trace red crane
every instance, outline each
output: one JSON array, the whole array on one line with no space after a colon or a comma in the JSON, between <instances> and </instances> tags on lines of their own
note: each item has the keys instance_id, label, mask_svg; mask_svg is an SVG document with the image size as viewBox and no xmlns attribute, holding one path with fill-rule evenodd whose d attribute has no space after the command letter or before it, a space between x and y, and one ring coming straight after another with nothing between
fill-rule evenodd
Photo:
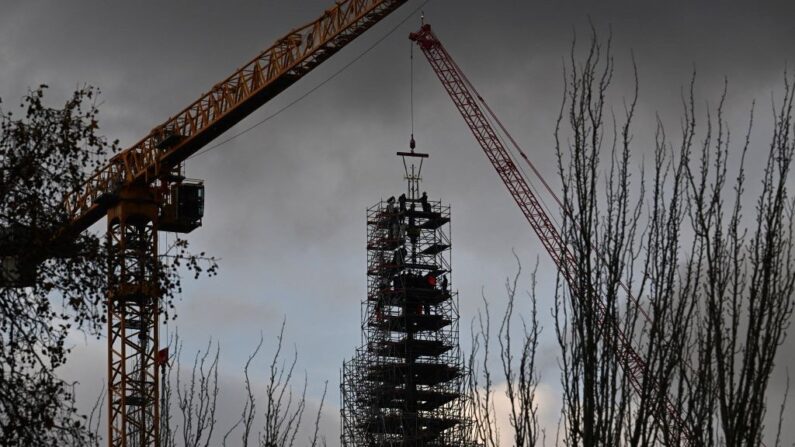
<instances>
[{"instance_id":1,"label":"red crane","mask_svg":"<svg viewBox=\"0 0 795 447\"><path fill-rule=\"evenodd\" d=\"M489 160L568 284L574 296L582 296L578 291L577 281L573 276L577 260L550 219L538 198L517 166L478 102L482 101L490 117L494 115L434 33L429 24L423 24L420 31L410 34L410 39L418 45ZM637 352L623 330L614 319L606 318L607 310L604 302L599 298L594 304L598 320L613 327L613 347L621 358L624 370L635 393L641 393L647 364ZM647 377L653 395L664 396L657 408L657 422L666 420L673 424L679 433L685 434L685 438L689 438L687 429L677 408L655 380ZM512 142L517 143L497 121L503 131ZM629 290L621 285L630 297ZM551 191L545 181L544 186ZM641 309L643 316L649 318Z\"/></svg>"}]
</instances>

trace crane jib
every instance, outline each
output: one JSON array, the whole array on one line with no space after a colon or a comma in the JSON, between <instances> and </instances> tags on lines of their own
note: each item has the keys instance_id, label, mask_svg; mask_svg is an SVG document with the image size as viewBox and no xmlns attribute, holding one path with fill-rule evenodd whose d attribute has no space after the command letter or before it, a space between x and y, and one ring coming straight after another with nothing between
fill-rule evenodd
<instances>
[{"instance_id":1,"label":"crane jib","mask_svg":"<svg viewBox=\"0 0 795 447\"><path fill-rule=\"evenodd\" d=\"M70 235L78 234L102 218L113 201L114 194L125 185L148 184L159 178L261 106L283 91L409 0L340 0L318 19L287 34L182 111L154 129L138 143L114 156L106 165L94 173L82 188L66 196L64 204L70 222L63 232Z\"/></svg>"}]
</instances>

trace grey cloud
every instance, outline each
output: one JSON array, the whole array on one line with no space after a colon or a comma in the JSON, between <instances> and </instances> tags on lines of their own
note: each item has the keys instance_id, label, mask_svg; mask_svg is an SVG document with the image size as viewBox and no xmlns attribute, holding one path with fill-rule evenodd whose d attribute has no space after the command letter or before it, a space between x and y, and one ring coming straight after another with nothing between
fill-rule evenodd
<instances>
[{"instance_id":1,"label":"grey cloud","mask_svg":"<svg viewBox=\"0 0 795 447\"><path fill-rule=\"evenodd\" d=\"M304 100L238 139L188 162L188 174L207 181L207 216L204 227L188 236L195 248L223 258L220 277L196 283L188 280L176 324L184 328L183 335L198 347L211 335L232 346L247 346L261 332L272 338L284 313L288 315L290 331L313 377L328 378L333 392L341 359L350 356L359 340L359 302L365 295L365 207L402 189L401 166L393 153L406 147L409 134L409 43L406 35L420 24L415 16L358 62ZM583 45L589 33L589 18L603 36L611 27L618 66L616 92L629 93L630 51L634 51L640 74L641 100L637 136L638 145L650 147L655 113L659 112L674 134L678 125L681 87L688 84L693 66L698 70L699 98L717 99L724 75L729 78L731 90L729 117L742 130L751 98L760 99L760 130L769 122L767 98L781 83L783 68L795 49L794 4L790 2L646 1L474 1L432 0L424 12L452 54L550 180L554 180L555 164L552 131L563 91L562 71L574 30ZM128 145L194 99L292 27L314 18L331 4L325 0L204 2L82 2L5 2L0 13L0 94L7 109L31 85L50 83L52 97L62 97L82 82L102 88L102 124L106 134ZM453 219L454 284L461 293L464 335L484 284L497 295L505 277L515 270L511 249L516 247L527 268L540 255L540 278L553 278L555 271L419 52L415 51L415 133L421 149L431 152L424 183L430 195L452 203ZM405 8L228 133L243 130L291 102L350 62L400 21L410 9ZM781 367L793 366L791 344L782 350ZM233 370L246 349L242 348L228 360ZM102 350L91 362L104 372ZM543 317L552 302L538 306ZM551 372L545 379L554 384L558 378Z\"/></svg>"}]
</instances>

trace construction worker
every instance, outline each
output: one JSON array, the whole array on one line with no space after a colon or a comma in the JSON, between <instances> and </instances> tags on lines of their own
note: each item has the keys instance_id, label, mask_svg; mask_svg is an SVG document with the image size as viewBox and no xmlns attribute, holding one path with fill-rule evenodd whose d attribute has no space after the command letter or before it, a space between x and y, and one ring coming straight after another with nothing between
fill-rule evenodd
<instances>
[{"instance_id":1,"label":"construction worker","mask_svg":"<svg viewBox=\"0 0 795 447\"><path fill-rule=\"evenodd\" d=\"M379 323L383 321L383 298L379 295L376 302L375 309L375 313L376 319Z\"/></svg>"},{"instance_id":2,"label":"construction worker","mask_svg":"<svg viewBox=\"0 0 795 447\"><path fill-rule=\"evenodd\" d=\"M397 275L392 278L393 288L396 291L401 290L403 287L403 283L404 283L403 279L401 275Z\"/></svg>"},{"instance_id":3,"label":"construction worker","mask_svg":"<svg viewBox=\"0 0 795 447\"><path fill-rule=\"evenodd\" d=\"M391 214L395 212L395 203L394 205L395 200L394 196L392 196L387 199L387 205L386 209L387 213Z\"/></svg>"},{"instance_id":4,"label":"construction worker","mask_svg":"<svg viewBox=\"0 0 795 447\"><path fill-rule=\"evenodd\" d=\"M448 288L448 280L446 275L442 277L441 285L442 291L446 293Z\"/></svg>"},{"instance_id":5,"label":"construction worker","mask_svg":"<svg viewBox=\"0 0 795 447\"><path fill-rule=\"evenodd\" d=\"M408 233L409 237L411 241L412 245L416 246L418 241L418 238L420 234L420 232L419 228L413 226L409 228Z\"/></svg>"},{"instance_id":6,"label":"construction worker","mask_svg":"<svg viewBox=\"0 0 795 447\"><path fill-rule=\"evenodd\" d=\"M420 200L423 212L431 212L431 206L429 202L428 201L427 193L423 192L421 197Z\"/></svg>"},{"instance_id":7,"label":"construction worker","mask_svg":"<svg viewBox=\"0 0 795 447\"><path fill-rule=\"evenodd\" d=\"M398 200L399 202L399 208L401 212L407 211L406 210L406 203L407 199L405 193L404 193L400 195Z\"/></svg>"},{"instance_id":8,"label":"construction worker","mask_svg":"<svg viewBox=\"0 0 795 447\"><path fill-rule=\"evenodd\" d=\"M405 263L407 255L407 251L405 247L401 247L398 251L399 253L399 259L401 267L404 263Z\"/></svg>"}]
</instances>

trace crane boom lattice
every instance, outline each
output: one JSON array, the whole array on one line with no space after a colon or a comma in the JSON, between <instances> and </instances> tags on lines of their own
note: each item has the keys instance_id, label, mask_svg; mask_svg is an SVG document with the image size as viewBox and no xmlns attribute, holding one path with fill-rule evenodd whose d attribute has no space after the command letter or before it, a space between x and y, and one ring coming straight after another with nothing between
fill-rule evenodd
<instances>
[{"instance_id":1,"label":"crane boom lattice","mask_svg":"<svg viewBox=\"0 0 795 447\"><path fill-rule=\"evenodd\" d=\"M114 156L105 166L96 171L81 189L66 196L65 205L71 224L68 230L75 235L103 218L109 207L104 199L117 193L123 186L136 183L149 184L166 174L173 168L264 104L300 79L403 4L409 0L340 0L315 21L291 31L224 80L214 85L210 90L179 113L155 128L138 143Z\"/></svg>"}]
</instances>

